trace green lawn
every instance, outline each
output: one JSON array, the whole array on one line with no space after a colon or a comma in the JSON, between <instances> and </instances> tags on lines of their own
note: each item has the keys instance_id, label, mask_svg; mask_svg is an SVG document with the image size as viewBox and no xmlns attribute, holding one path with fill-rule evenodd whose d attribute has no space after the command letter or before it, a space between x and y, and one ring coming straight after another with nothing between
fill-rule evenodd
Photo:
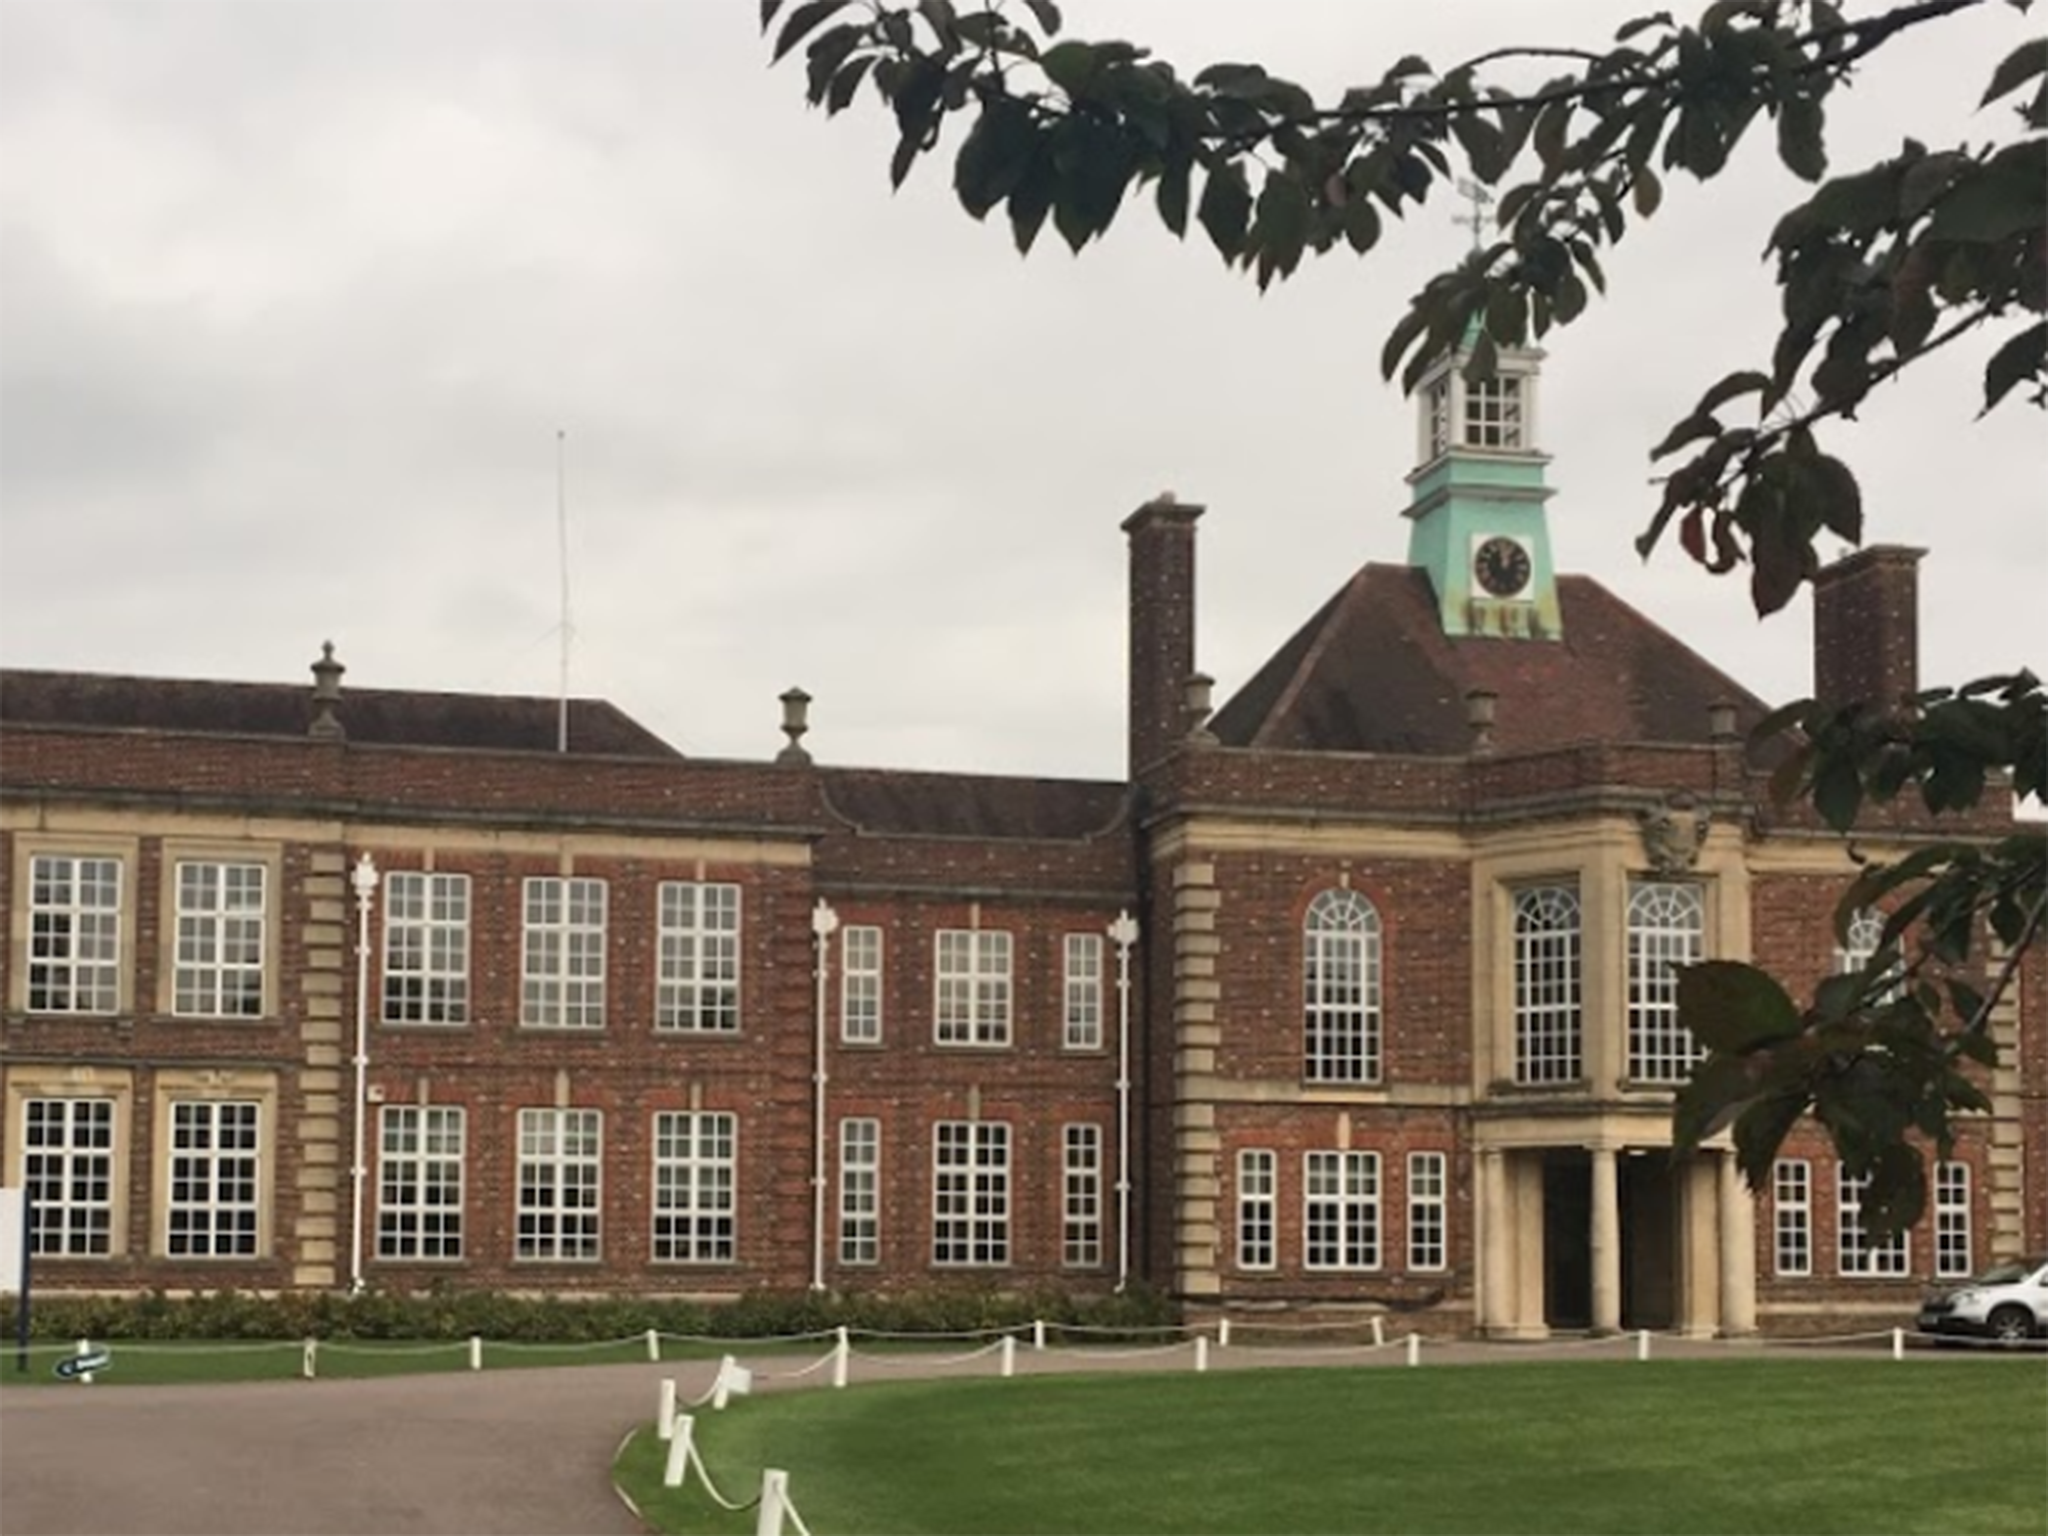
<instances>
[{"instance_id":1,"label":"green lawn","mask_svg":"<svg viewBox=\"0 0 2048 1536\"><path fill-rule=\"evenodd\" d=\"M2048 1380L2038 1360L1973 1357L1947 1361L1769 1359L1328 1369L888 1383L747 1398L725 1413L696 1415L697 1445L727 1496L752 1496L764 1465L787 1470L792 1504L818 1536L871 1532L1036 1533L1767 1533L2044 1532L2048 1525ZM617 1479L661 1531L751 1532L754 1517L719 1513L695 1484L675 1493L659 1487L665 1452L649 1426L635 1435L618 1462Z\"/></svg>"}]
</instances>

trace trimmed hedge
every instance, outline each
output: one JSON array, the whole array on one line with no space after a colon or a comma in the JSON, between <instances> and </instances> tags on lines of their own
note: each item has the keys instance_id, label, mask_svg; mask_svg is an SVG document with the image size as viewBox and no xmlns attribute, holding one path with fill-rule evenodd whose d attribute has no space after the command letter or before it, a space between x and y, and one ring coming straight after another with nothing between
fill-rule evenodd
<instances>
[{"instance_id":1,"label":"trimmed hedge","mask_svg":"<svg viewBox=\"0 0 2048 1536\"><path fill-rule=\"evenodd\" d=\"M1179 1323L1176 1304L1157 1292L1133 1288L1120 1295L1082 1295L1053 1290L1022 1292L951 1288L891 1295L753 1291L728 1302L705 1303L663 1298L531 1296L437 1286L417 1291L259 1293L227 1290L173 1297L160 1291L124 1295L34 1294L30 1317L32 1338L122 1341L323 1339L327 1340L458 1341L474 1336L502 1342L569 1343L620 1339L647 1331L723 1338L759 1338L814 1333L843 1325L858 1330L898 1333L969 1333L1022 1326L1037 1320L1133 1334ZM0 1341L15 1337L15 1301L0 1309Z\"/></svg>"}]
</instances>

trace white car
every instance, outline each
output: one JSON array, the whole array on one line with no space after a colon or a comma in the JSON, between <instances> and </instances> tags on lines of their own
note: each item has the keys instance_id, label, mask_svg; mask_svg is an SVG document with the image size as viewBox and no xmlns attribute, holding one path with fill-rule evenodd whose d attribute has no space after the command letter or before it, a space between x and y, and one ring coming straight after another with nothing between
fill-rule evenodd
<instances>
[{"instance_id":1,"label":"white car","mask_svg":"<svg viewBox=\"0 0 2048 1536\"><path fill-rule=\"evenodd\" d=\"M1919 1331L1936 1335L1972 1335L2015 1346L2048 1335L2048 1260L2039 1258L2001 1263L1954 1288L1927 1297L1916 1320Z\"/></svg>"}]
</instances>

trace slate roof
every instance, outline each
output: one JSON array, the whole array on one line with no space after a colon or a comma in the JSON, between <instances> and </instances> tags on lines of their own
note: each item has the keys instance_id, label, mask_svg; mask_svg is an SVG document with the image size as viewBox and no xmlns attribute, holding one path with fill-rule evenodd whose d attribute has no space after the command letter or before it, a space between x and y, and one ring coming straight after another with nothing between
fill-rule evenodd
<instances>
[{"instance_id":1,"label":"slate roof","mask_svg":"<svg viewBox=\"0 0 2048 1536\"><path fill-rule=\"evenodd\" d=\"M830 768L821 770L826 803L855 829L872 833L1020 839L1087 839L1120 827L1129 798L1122 783L899 770Z\"/></svg>"},{"instance_id":2,"label":"slate roof","mask_svg":"<svg viewBox=\"0 0 2048 1536\"><path fill-rule=\"evenodd\" d=\"M1465 696L1470 689L1488 689L1498 696L1492 746L1499 752L1544 750L1583 742L1702 743L1708 738L1708 706L1721 701L1736 706L1736 729L1745 732L1767 712L1761 700L1589 577L1564 575L1557 580L1565 638L1556 642L1443 635L1427 573L1407 566L1368 564L1355 574L1216 714L1210 726L1225 745L1279 749L1462 756L1472 748Z\"/></svg>"},{"instance_id":3,"label":"slate roof","mask_svg":"<svg viewBox=\"0 0 2048 1536\"><path fill-rule=\"evenodd\" d=\"M0 673L0 727L44 726L306 739L313 716L312 685L223 682L9 669ZM336 711L350 743L482 750L556 752L560 701L548 698L346 688ZM678 760L683 754L605 700L571 699L569 707L569 753Z\"/></svg>"}]
</instances>

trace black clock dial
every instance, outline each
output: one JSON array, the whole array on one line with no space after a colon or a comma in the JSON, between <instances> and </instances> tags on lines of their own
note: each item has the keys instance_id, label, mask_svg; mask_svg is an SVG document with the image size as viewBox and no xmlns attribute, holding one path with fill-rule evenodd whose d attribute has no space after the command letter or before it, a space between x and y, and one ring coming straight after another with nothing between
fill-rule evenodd
<instances>
[{"instance_id":1,"label":"black clock dial","mask_svg":"<svg viewBox=\"0 0 2048 1536\"><path fill-rule=\"evenodd\" d=\"M1504 537L1494 537L1479 545L1474 557L1474 573L1481 587L1495 597L1509 597L1520 593L1528 584L1531 574L1531 562L1527 550L1515 540Z\"/></svg>"}]
</instances>

